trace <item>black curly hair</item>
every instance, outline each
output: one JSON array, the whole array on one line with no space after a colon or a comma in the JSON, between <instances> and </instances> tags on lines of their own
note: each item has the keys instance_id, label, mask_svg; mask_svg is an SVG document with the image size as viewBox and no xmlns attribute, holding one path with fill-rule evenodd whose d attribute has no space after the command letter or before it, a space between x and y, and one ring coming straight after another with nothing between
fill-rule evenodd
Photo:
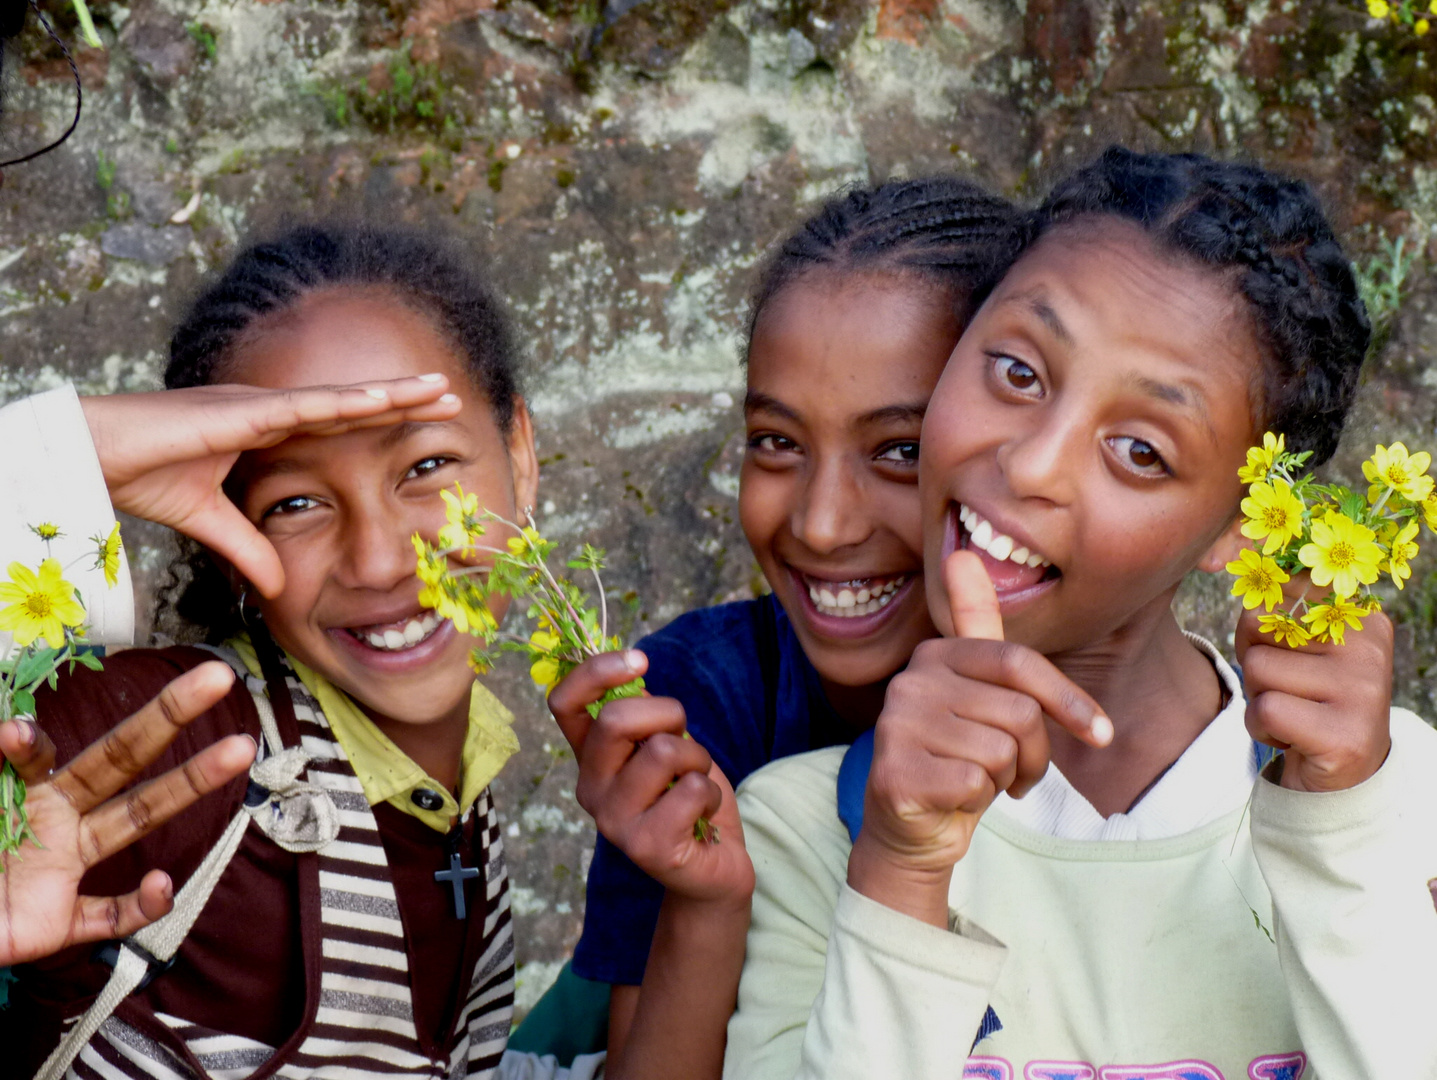
<instances>
[{"instance_id":1,"label":"black curly hair","mask_svg":"<svg viewBox=\"0 0 1437 1080\"><path fill-rule=\"evenodd\" d=\"M239 378L236 360L246 338L311 294L337 289L381 289L429 319L449 339L476 387L483 391L501 432L509 433L521 392L518 357L508 317L473 258L455 242L428 232L348 221L298 224L245 247L199 295L172 336L164 383L170 389L204 385ZM227 580L200 546L182 539L180 557L173 563L156 605L155 626L163 635L180 639L222 640L239 629L242 617Z\"/></svg>"},{"instance_id":2,"label":"black curly hair","mask_svg":"<svg viewBox=\"0 0 1437 1080\"><path fill-rule=\"evenodd\" d=\"M762 270L750 303L747 340L751 346L754 330L765 307L788 286L817 271L910 273L920 276L948 294L961 324L965 323L1018 251L1021 216L1013 203L989 193L975 183L952 176L934 176L850 189L829 199L770 255Z\"/></svg>"},{"instance_id":3,"label":"black curly hair","mask_svg":"<svg viewBox=\"0 0 1437 1080\"><path fill-rule=\"evenodd\" d=\"M1112 146L1092 163L1059 182L1029 220L1024 237L1025 250L1056 227L1094 216L1113 215L1138 223L1164 250L1206 267L1233 274L1234 285L1247 304L1265 359L1256 419L1264 428L1284 435L1290 451L1312 451L1311 465L1323 464L1335 452L1355 392L1372 331L1351 267L1315 194L1304 182L1288 179L1253 164L1218 161L1199 154L1143 154Z\"/></svg>"}]
</instances>

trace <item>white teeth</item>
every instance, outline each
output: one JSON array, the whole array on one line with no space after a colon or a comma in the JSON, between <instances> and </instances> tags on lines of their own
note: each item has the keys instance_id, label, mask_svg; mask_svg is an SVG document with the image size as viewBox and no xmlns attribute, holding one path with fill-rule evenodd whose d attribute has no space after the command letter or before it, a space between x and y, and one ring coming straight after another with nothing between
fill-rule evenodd
<instances>
[{"instance_id":1,"label":"white teeth","mask_svg":"<svg viewBox=\"0 0 1437 1080\"><path fill-rule=\"evenodd\" d=\"M390 651L397 651L413 647L430 636L440 626L440 621L435 613L431 611L406 622L402 630L394 629L387 629L383 631L357 632L359 637L377 650Z\"/></svg>"},{"instance_id":2,"label":"white teeth","mask_svg":"<svg viewBox=\"0 0 1437 1080\"><path fill-rule=\"evenodd\" d=\"M971 546L984 551L992 558L999 561L1007 560L1033 568L1051 566L1050 561L1025 546L1019 544L1010 537L995 530L990 523L964 504L959 504L959 519L963 526L968 529Z\"/></svg>"},{"instance_id":3,"label":"white teeth","mask_svg":"<svg viewBox=\"0 0 1437 1080\"><path fill-rule=\"evenodd\" d=\"M824 615L836 617L857 617L873 613L887 606L895 592L909 580L907 575L887 580L881 585L864 585L869 579L861 579L844 583L832 583L838 591L809 584L808 591L811 602Z\"/></svg>"}]
</instances>

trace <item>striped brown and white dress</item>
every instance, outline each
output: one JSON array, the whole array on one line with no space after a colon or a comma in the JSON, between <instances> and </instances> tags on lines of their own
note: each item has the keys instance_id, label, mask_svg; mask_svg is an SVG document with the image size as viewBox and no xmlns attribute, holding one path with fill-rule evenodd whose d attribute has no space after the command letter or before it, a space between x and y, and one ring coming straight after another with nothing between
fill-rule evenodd
<instances>
[{"instance_id":1,"label":"striped brown and white dress","mask_svg":"<svg viewBox=\"0 0 1437 1080\"><path fill-rule=\"evenodd\" d=\"M319 1006L313 1021L295 1049L276 1061L276 1049L253 1040L203 1028L171 1015L155 1014L185 1049L182 1054L111 1015L70 1067L66 1080L262 1080L270 1076L292 1080L361 1080L398 1075L446 1080L493 1078L506 1045L512 1021L515 962L508 883L497 812L487 788L473 807L485 892L483 938L467 992L443 1057L426 1056L416 1030L404 929L378 825L360 784L317 703L287 667L285 676L304 751L310 758L306 780L328 792L340 812L340 835L318 853L321 935ZM224 653L253 694L265 693L264 681L249 674L233 653Z\"/></svg>"}]
</instances>

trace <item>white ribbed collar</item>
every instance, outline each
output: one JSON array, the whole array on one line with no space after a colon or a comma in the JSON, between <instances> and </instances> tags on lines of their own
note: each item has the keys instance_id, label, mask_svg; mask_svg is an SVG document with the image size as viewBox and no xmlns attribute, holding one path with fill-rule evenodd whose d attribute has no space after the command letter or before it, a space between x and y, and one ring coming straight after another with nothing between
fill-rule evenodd
<instances>
[{"instance_id":1,"label":"white ribbed collar","mask_svg":"<svg viewBox=\"0 0 1437 1080\"><path fill-rule=\"evenodd\" d=\"M1053 764L1040 782L1021 800L1001 793L991 809L1028 828L1056 839L1090 841L1163 839L1191 832L1241 807L1250 796L1259 771L1252 742L1245 726L1245 698L1239 677L1211 643L1193 634L1186 635L1212 661L1229 693L1229 702L1131 811L1104 818Z\"/></svg>"}]
</instances>

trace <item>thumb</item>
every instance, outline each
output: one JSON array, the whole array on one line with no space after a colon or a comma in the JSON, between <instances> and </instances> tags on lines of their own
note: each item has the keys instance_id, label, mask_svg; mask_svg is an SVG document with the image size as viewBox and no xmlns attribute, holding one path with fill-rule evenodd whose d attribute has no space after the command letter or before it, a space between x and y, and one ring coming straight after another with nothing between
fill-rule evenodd
<instances>
[{"instance_id":1,"label":"thumb","mask_svg":"<svg viewBox=\"0 0 1437 1080\"><path fill-rule=\"evenodd\" d=\"M968 550L955 550L945 561L943 571L954 635L961 638L1004 640L1004 631L996 591L979 556Z\"/></svg>"}]
</instances>

